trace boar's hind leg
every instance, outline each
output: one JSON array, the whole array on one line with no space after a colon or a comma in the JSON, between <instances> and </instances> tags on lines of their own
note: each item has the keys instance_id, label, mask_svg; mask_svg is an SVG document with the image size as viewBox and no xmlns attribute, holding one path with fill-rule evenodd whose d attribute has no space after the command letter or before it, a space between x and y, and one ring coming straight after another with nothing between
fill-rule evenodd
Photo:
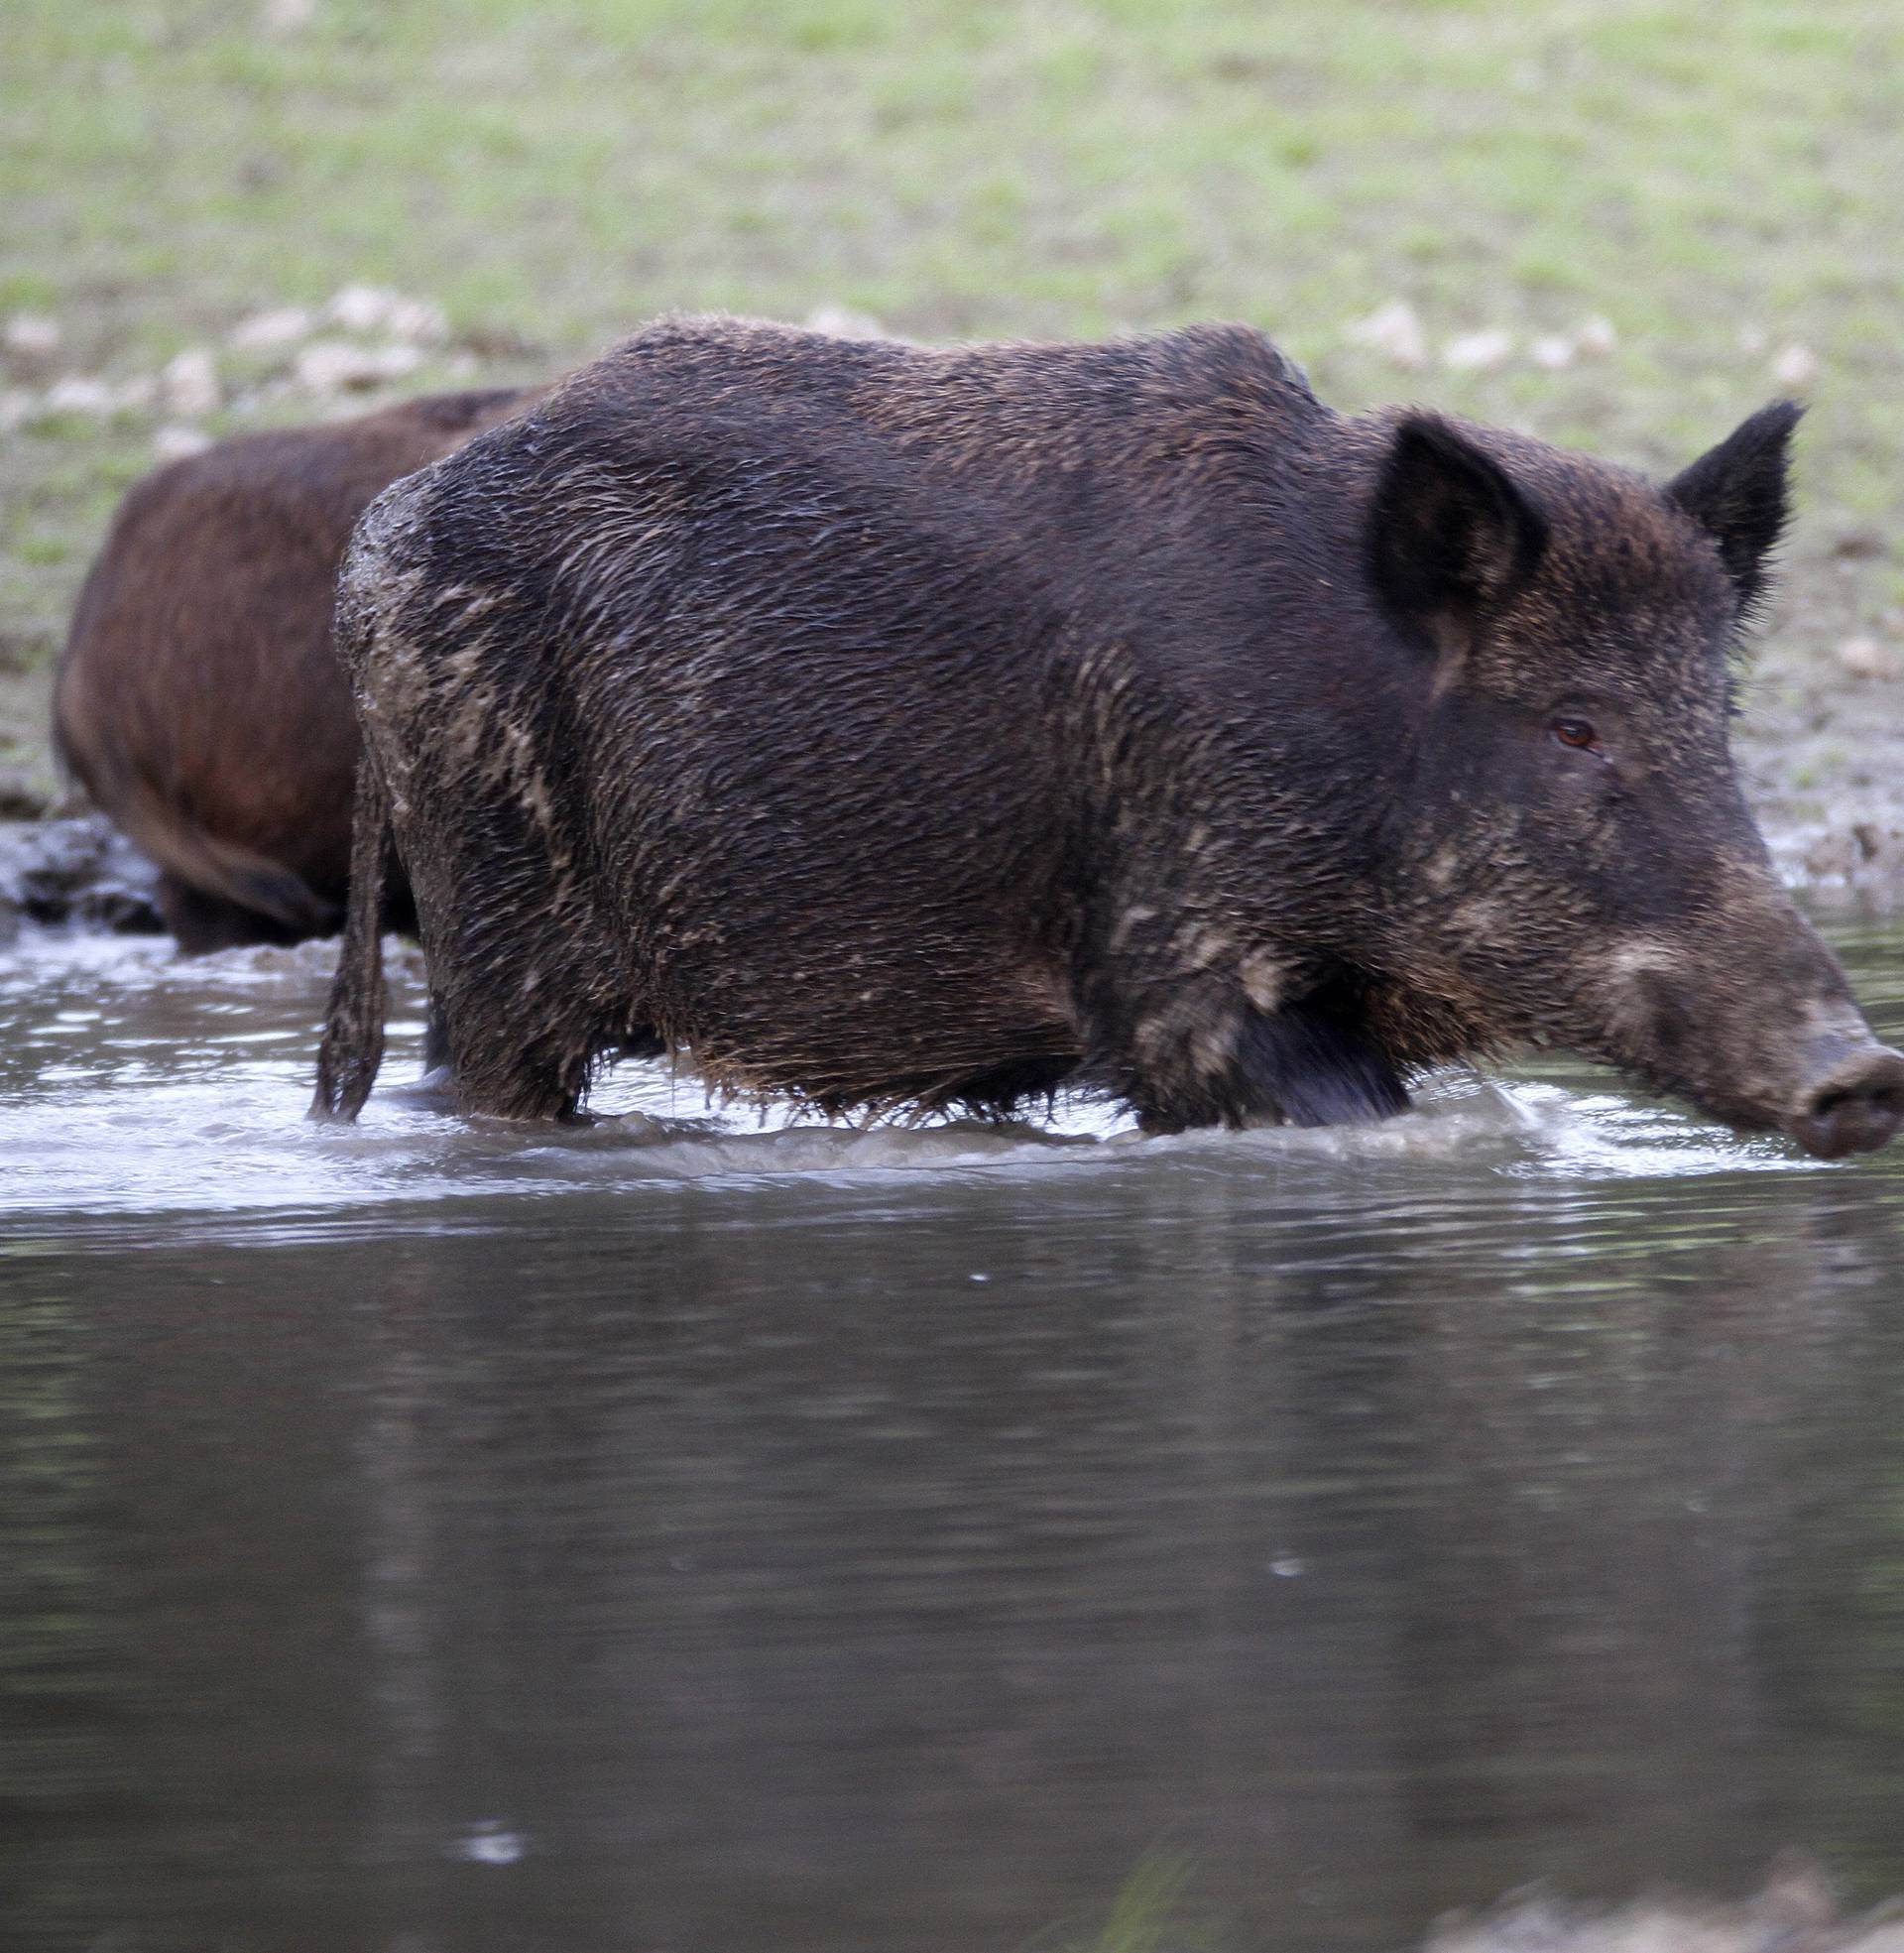
<instances>
[{"instance_id":1,"label":"boar's hind leg","mask_svg":"<svg viewBox=\"0 0 1904 1953\"><path fill-rule=\"evenodd\" d=\"M426 1010L421 1067L425 1077L447 1068L450 1062L448 1038L440 1003L432 990L429 996Z\"/></svg>"},{"instance_id":2,"label":"boar's hind leg","mask_svg":"<svg viewBox=\"0 0 1904 1953\"><path fill-rule=\"evenodd\" d=\"M1164 1133L1206 1126L1279 1122L1306 1127L1372 1122L1406 1110L1409 1097L1392 1060L1368 1031L1353 998L1326 988L1268 1014L1244 1006L1221 1067L1174 1069L1161 1075L1140 1075L1128 1094L1145 1132Z\"/></svg>"},{"instance_id":3,"label":"boar's hind leg","mask_svg":"<svg viewBox=\"0 0 1904 1953\"><path fill-rule=\"evenodd\" d=\"M575 1095L567 1091L572 1068L565 1070L558 1057L552 1066L534 1060L525 1067L520 1052L505 1050L491 1057L487 1090L496 1102L534 1107L529 1117L539 1117L547 1106L557 1115L571 1111ZM434 1078L439 1074L455 1075L455 1061L449 1049L449 1027L441 999L431 989L427 1011L423 1017L423 1078ZM651 1034L636 1052L637 1056L654 1056L666 1047ZM499 1069L505 1075L499 1083L494 1075Z\"/></svg>"},{"instance_id":4,"label":"boar's hind leg","mask_svg":"<svg viewBox=\"0 0 1904 1953\"><path fill-rule=\"evenodd\" d=\"M467 1062L452 1061L452 1076L458 1101L466 1112L522 1120L572 1120L577 1117L596 1050L592 1039L556 1033L508 1049L480 1053Z\"/></svg>"},{"instance_id":5,"label":"boar's hind leg","mask_svg":"<svg viewBox=\"0 0 1904 1953\"><path fill-rule=\"evenodd\" d=\"M458 1100L466 1111L510 1118L570 1120L585 1117L579 1110L598 1060L612 1057L645 1060L664 1055L668 1047L656 1034L643 1026L620 1031L605 1029L601 1019L585 1011L538 1026L537 1035L526 1042L505 1038L476 1046L466 1063L452 1051L447 1027L438 1027L441 1061L448 1063Z\"/></svg>"},{"instance_id":6,"label":"boar's hind leg","mask_svg":"<svg viewBox=\"0 0 1904 1953\"><path fill-rule=\"evenodd\" d=\"M303 940L311 931L292 927L256 910L246 908L194 886L168 870L159 875L156 893L161 915L183 954L194 955L257 944L288 945Z\"/></svg>"},{"instance_id":7,"label":"boar's hind leg","mask_svg":"<svg viewBox=\"0 0 1904 1953\"><path fill-rule=\"evenodd\" d=\"M629 1014L625 986L616 982L611 958L601 953L593 909L584 889L564 887L534 835L496 821L479 841L465 838L460 848L425 847L417 853L417 883L435 1023L430 1051L448 1063L453 1096L463 1112L514 1119L564 1119L575 1116L596 1059L616 1046Z\"/></svg>"},{"instance_id":8,"label":"boar's hind leg","mask_svg":"<svg viewBox=\"0 0 1904 1953\"><path fill-rule=\"evenodd\" d=\"M582 975L558 956L526 959L520 944L483 945L453 937L430 942L430 976L439 1011L434 1046L448 1064L454 1098L464 1112L512 1119L560 1120L575 1117L595 1059L614 1044Z\"/></svg>"}]
</instances>

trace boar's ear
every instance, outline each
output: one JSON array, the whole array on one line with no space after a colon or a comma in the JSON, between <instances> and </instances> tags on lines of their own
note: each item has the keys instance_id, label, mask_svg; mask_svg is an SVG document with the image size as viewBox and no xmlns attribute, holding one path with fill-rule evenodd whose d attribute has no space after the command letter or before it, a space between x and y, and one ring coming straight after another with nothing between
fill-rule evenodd
<instances>
[{"instance_id":1,"label":"boar's ear","mask_svg":"<svg viewBox=\"0 0 1904 1953\"><path fill-rule=\"evenodd\" d=\"M1772 403L1745 421L1733 433L1687 468L1666 487L1665 495L1713 539L1734 587L1739 614L1749 614L1763 594L1767 578L1767 559L1788 518L1787 485L1788 443L1804 409L1790 401Z\"/></svg>"},{"instance_id":2,"label":"boar's ear","mask_svg":"<svg viewBox=\"0 0 1904 1953\"><path fill-rule=\"evenodd\" d=\"M1522 589L1538 564L1548 539L1545 521L1500 465L1449 424L1431 416L1413 414L1399 422L1379 474L1368 519L1366 546L1368 574L1389 621L1406 640L1428 650L1439 650L1471 633L1478 619Z\"/></svg>"}]
</instances>

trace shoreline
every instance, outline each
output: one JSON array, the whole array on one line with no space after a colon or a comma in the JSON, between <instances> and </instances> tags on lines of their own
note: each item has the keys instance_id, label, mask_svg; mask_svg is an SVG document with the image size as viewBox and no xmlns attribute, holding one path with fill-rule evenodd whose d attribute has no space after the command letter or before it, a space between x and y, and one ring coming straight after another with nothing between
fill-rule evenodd
<instances>
[{"instance_id":1,"label":"shoreline","mask_svg":"<svg viewBox=\"0 0 1904 1953\"><path fill-rule=\"evenodd\" d=\"M1822 672L1818 654L1768 652L1749 679L1734 749L1745 793L1783 885L1808 905L1829 913L1861 912L1887 916L1904 911L1904 673L1857 678ZM61 779L49 742L52 666L44 664L29 672L0 673L0 930L35 908L19 898L19 863L82 822L101 822L77 788ZM114 886L126 883L134 851L125 843L105 850ZM116 902L75 885L75 902Z\"/></svg>"},{"instance_id":2,"label":"shoreline","mask_svg":"<svg viewBox=\"0 0 1904 1953\"><path fill-rule=\"evenodd\" d=\"M73 926L108 933L165 933L154 897L157 870L100 814L75 796L38 813L22 811L20 801L0 780L0 949L12 941L23 926ZM1904 913L1904 808L1894 806L1863 817L1760 822L1779 880L1802 907L1824 915L1889 917Z\"/></svg>"}]
</instances>

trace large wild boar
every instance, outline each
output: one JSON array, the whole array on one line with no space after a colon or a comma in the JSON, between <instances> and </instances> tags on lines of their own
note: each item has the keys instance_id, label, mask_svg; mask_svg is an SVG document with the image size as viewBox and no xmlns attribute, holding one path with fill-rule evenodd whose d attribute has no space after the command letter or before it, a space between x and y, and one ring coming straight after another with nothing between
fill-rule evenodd
<instances>
[{"instance_id":1,"label":"large wild boar","mask_svg":"<svg viewBox=\"0 0 1904 1953\"><path fill-rule=\"evenodd\" d=\"M1154 1131L1246 1120L1346 1121L1401 1109L1410 1072L1525 1042L1571 1045L1745 1128L1779 1128L1822 1157L1882 1146L1904 1117L1904 1058L1876 1044L1837 963L1775 883L1726 748L1735 655L1783 522L1791 406L1770 406L1665 487L1532 440L1413 411L1345 420L1255 331L1216 326L1110 344L913 349L743 323L677 321L638 336L527 414L381 496L354 537L340 581L339 638L366 734L350 915L315 1109L355 1116L382 1050L374 895L387 821L412 881L458 1102L473 1113L565 1116L603 1053L671 1049L726 1088L795 1094L821 1108L1002 1108L1070 1080L1118 1095Z\"/></svg>"},{"instance_id":2,"label":"large wild boar","mask_svg":"<svg viewBox=\"0 0 1904 1953\"><path fill-rule=\"evenodd\" d=\"M255 941L291 942L340 925L349 858L351 793L359 741L347 689L330 642L336 571L352 527L377 492L505 417L530 396L510 389L425 398L332 425L240 436L156 471L128 492L80 595L57 677L54 732L58 751L93 799L161 868L161 913L185 950ZM408 896L397 887L392 909L403 916Z\"/></svg>"}]
</instances>

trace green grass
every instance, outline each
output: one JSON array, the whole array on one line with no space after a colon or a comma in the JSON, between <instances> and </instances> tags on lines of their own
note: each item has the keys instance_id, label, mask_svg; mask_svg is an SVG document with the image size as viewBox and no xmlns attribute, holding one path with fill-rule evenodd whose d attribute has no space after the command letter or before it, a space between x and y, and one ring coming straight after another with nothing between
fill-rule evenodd
<instances>
[{"instance_id":1,"label":"green grass","mask_svg":"<svg viewBox=\"0 0 1904 1953\"><path fill-rule=\"evenodd\" d=\"M1885 549L1841 574L1829 550L1848 526L1893 530L1904 441L1904 16L1892 4L1550 0L1515 8L1451 0L319 0L308 26L266 33L259 0L8 0L0 24L0 308L54 312L67 337L57 362L0 357L0 387L41 384L56 371L145 373L258 306L314 303L361 279L439 300L454 325L496 373L577 361L664 307L719 307L795 317L841 304L915 335L1088 335L1224 314L1269 327L1343 408L1414 396L1658 469L1678 464L1775 392L1766 352L1795 340L1818 355L1787 634L1799 658L1898 601L1901 575ZM115 495L151 454L152 416L0 433L0 668L43 663ZM1616 350L1564 371L1401 372L1344 338L1344 325L1396 296L1413 302L1435 341L1485 325L1532 336L1601 312L1617 328ZM289 398L259 411L281 421L313 411Z\"/></svg>"},{"instance_id":2,"label":"green grass","mask_svg":"<svg viewBox=\"0 0 1904 1953\"><path fill-rule=\"evenodd\" d=\"M1191 1895L1193 1868L1187 1859L1155 1849L1145 1853L1112 1899L1103 1917L1080 1927L1059 1927L1033 1941L1025 1953L1217 1953L1219 1943L1213 1922Z\"/></svg>"}]
</instances>

